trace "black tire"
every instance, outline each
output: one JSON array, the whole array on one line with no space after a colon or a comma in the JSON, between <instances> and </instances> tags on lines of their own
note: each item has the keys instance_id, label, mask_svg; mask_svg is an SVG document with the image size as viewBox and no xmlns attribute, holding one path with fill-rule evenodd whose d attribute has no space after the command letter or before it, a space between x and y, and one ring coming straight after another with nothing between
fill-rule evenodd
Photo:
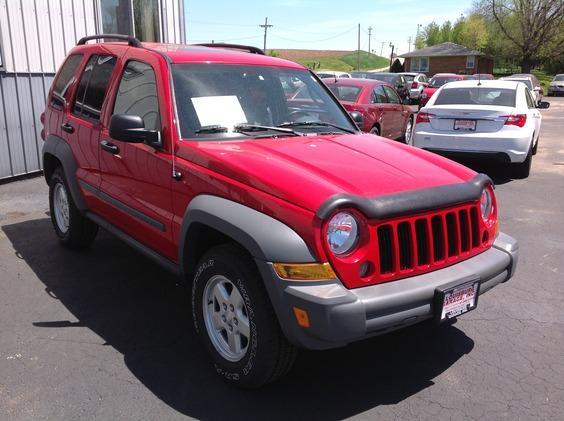
<instances>
[{"instance_id":1,"label":"black tire","mask_svg":"<svg viewBox=\"0 0 564 421\"><path fill-rule=\"evenodd\" d=\"M71 194L62 168L58 167L54 171L49 181L49 203L51 220L56 234L62 245L68 248L78 250L86 248L92 244L98 232L98 226L88 219L81 215L74 202ZM65 230L60 227L56 217L54 200L55 190L59 188L63 189L66 195L68 206L68 228Z\"/></svg>"},{"instance_id":2,"label":"black tire","mask_svg":"<svg viewBox=\"0 0 564 421\"><path fill-rule=\"evenodd\" d=\"M378 126L374 126L370 131L370 133L376 135L376 136L380 136L380 130Z\"/></svg>"},{"instance_id":3,"label":"black tire","mask_svg":"<svg viewBox=\"0 0 564 421\"><path fill-rule=\"evenodd\" d=\"M406 126L406 131L400 140L407 144L410 144L412 135L413 137L414 120L413 116L411 116L408 121L407 125ZM407 131L407 128L410 124L410 132L408 135Z\"/></svg>"},{"instance_id":4,"label":"black tire","mask_svg":"<svg viewBox=\"0 0 564 421\"><path fill-rule=\"evenodd\" d=\"M512 177L516 179L523 179L529 176L532 163L532 148L531 148L524 162L521 163L511 164L511 169Z\"/></svg>"},{"instance_id":5,"label":"black tire","mask_svg":"<svg viewBox=\"0 0 564 421\"><path fill-rule=\"evenodd\" d=\"M538 145L540 140L538 137L537 140L532 149L532 155L536 155L538 150Z\"/></svg>"},{"instance_id":6,"label":"black tire","mask_svg":"<svg viewBox=\"0 0 564 421\"><path fill-rule=\"evenodd\" d=\"M227 244L212 248L201 259L195 272L192 287L192 305L193 319L196 331L211 358L217 373L227 381L243 388L256 388L280 378L290 370L295 360L297 348L288 342L282 332L259 273L252 259L236 245ZM218 277L223 277L232 282L243 299L250 332L244 355L239 361L231 361L220 354L208 332L205 319L204 298L206 291L206 285ZM209 305L215 305L215 302L209 301Z\"/></svg>"}]
</instances>

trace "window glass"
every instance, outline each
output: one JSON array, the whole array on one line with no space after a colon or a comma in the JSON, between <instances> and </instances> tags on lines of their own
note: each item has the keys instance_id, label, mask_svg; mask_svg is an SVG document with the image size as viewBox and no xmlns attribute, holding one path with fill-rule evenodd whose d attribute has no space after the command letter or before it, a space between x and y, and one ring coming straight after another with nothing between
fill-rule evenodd
<instances>
[{"instance_id":1,"label":"window glass","mask_svg":"<svg viewBox=\"0 0 564 421\"><path fill-rule=\"evenodd\" d=\"M111 75L115 66L116 58L112 56L98 56L96 55L91 57L81 77L77 94L75 101L74 113L93 120L99 120L102 106Z\"/></svg>"},{"instance_id":2,"label":"window glass","mask_svg":"<svg viewBox=\"0 0 564 421\"><path fill-rule=\"evenodd\" d=\"M535 108L534 101L529 90L527 89L523 90L525 91L526 100L528 108Z\"/></svg>"},{"instance_id":3,"label":"window glass","mask_svg":"<svg viewBox=\"0 0 564 421\"><path fill-rule=\"evenodd\" d=\"M467 56L466 61L466 68L473 69L475 66L475 56Z\"/></svg>"},{"instance_id":4,"label":"window glass","mask_svg":"<svg viewBox=\"0 0 564 421\"><path fill-rule=\"evenodd\" d=\"M415 75L404 75L405 80L411 83L412 82L414 81L415 77Z\"/></svg>"},{"instance_id":5,"label":"window glass","mask_svg":"<svg viewBox=\"0 0 564 421\"><path fill-rule=\"evenodd\" d=\"M83 56L80 53L75 55L72 55L66 60L61 69L53 88L53 94L51 102L54 105L62 106L67 98L67 93L70 86L74 83L76 70Z\"/></svg>"},{"instance_id":6,"label":"window glass","mask_svg":"<svg viewBox=\"0 0 564 421\"><path fill-rule=\"evenodd\" d=\"M444 88L435 100L435 105L492 105L514 107L515 103L516 93L515 89L507 89L488 87L474 87L472 88Z\"/></svg>"},{"instance_id":7,"label":"window glass","mask_svg":"<svg viewBox=\"0 0 564 421\"><path fill-rule=\"evenodd\" d=\"M436 88L440 87L449 82L460 80L459 78L455 77L444 77L436 76L432 78L431 78L429 82L429 87Z\"/></svg>"},{"instance_id":8,"label":"window glass","mask_svg":"<svg viewBox=\"0 0 564 421\"><path fill-rule=\"evenodd\" d=\"M339 101L356 102L358 98L362 88L355 86L348 86L340 84L328 84L329 88L337 98Z\"/></svg>"},{"instance_id":9,"label":"window glass","mask_svg":"<svg viewBox=\"0 0 564 421\"><path fill-rule=\"evenodd\" d=\"M158 5L158 0L133 0L135 35L139 40L149 42L160 42L159 20Z\"/></svg>"},{"instance_id":10,"label":"window glass","mask_svg":"<svg viewBox=\"0 0 564 421\"><path fill-rule=\"evenodd\" d=\"M398 104L402 102L401 101L395 90L394 90L388 86L383 86L384 89L388 97L390 103Z\"/></svg>"},{"instance_id":11,"label":"window glass","mask_svg":"<svg viewBox=\"0 0 564 421\"><path fill-rule=\"evenodd\" d=\"M160 118L155 74L151 66L137 61L129 61L122 76L116 97L113 114L123 114L134 115L142 117L145 124L145 128L149 130L160 130Z\"/></svg>"},{"instance_id":12,"label":"window glass","mask_svg":"<svg viewBox=\"0 0 564 421\"><path fill-rule=\"evenodd\" d=\"M414 72L424 72L428 71L428 57L412 57L411 60L410 65L411 69L410 70Z\"/></svg>"},{"instance_id":13,"label":"window glass","mask_svg":"<svg viewBox=\"0 0 564 421\"><path fill-rule=\"evenodd\" d=\"M373 103L388 103L388 98L386 94L382 85L380 85L375 88L373 92Z\"/></svg>"},{"instance_id":14,"label":"window glass","mask_svg":"<svg viewBox=\"0 0 564 421\"><path fill-rule=\"evenodd\" d=\"M100 0L101 6L102 23L103 33L108 34L123 34L132 35L131 28L132 30L131 17L131 0Z\"/></svg>"},{"instance_id":15,"label":"window glass","mask_svg":"<svg viewBox=\"0 0 564 421\"><path fill-rule=\"evenodd\" d=\"M282 67L195 63L191 64L173 64L172 70L182 138L199 139L215 139L270 135L267 130L247 131L236 129L238 124L248 124L264 126L290 126L295 130L306 133L333 130L339 130L326 124L337 125L348 130L355 130L351 122L338 103L328 92L327 87L321 83L305 69L291 69ZM290 79L294 86L300 86L295 94L291 94L287 84ZM219 131L210 132L212 126L224 128ZM323 125L315 126L315 122L328 123ZM301 122L310 124L300 126Z\"/></svg>"}]
</instances>

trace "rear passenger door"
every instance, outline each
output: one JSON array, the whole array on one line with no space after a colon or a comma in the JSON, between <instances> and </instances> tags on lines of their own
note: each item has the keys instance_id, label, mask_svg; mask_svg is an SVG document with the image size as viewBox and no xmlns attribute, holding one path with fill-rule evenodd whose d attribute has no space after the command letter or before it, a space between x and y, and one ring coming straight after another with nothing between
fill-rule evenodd
<instances>
[{"instance_id":1,"label":"rear passenger door","mask_svg":"<svg viewBox=\"0 0 564 421\"><path fill-rule=\"evenodd\" d=\"M384 137L390 137L390 131L393 126L393 105L389 104L389 101L384 89L383 85L377 85L373 90L372 99L374 112L379 115L378 120L380 124L380 135Z\"/></svg>"},{"instance_id":2,"label":"rear passenger door","mask_svg":"<svg viewBox=\"0 0 564 421\"><path fill-rule=\"evenodd\" d=\"M389 137L393 139L399 138L402 134L403 117L403 108L401 100L399 96L394 89L386 85L382 85L385 91L389 101L390 105L390 109L389 118L390 122Z\"/></svg>"},{"instance_id":3,"label":"rear passenger door","mask_svg":"<svg viewBox=\"0 0 564 421\"><path fill-rule=\"evenodd\" d=\"M177 249L172 242L172 160L169 151L171 146L170 131L163 131L163 121L168 121L166 116L171 107L167 108L161 94L164 89L163 80L156 71L159 67L159 61L148 54L143 60L125 57L123 66L117 79L116 86L112 93L113 102L109 106L106 126L102 131L99 146L102 178L101 193L105 203L104 217L136 239L170 260L176 260ZM159 131L161 135L162 147L154 147L144 143L131 143L112 138L109 133L110 118L115 114L135 115L142 118L146 129Z\"/></svg>"},{"instance_id":4,"label":"rear passenger door","mask_svg":"<svg viewBox=\"0 0 564 421\"><path fill-rule=\"evenodd\" d=\"M100 119L105 96L117 61L115 55L93 54L88 59L82 71L74 96L74 101L69 112L67 112L61 122L62 136L71 146L78 167L76 175L87 202L91 210L96 210L98 202L95 193L101 183L99 159L99 138L101 127Z\"/></svg>"}]
</instances>

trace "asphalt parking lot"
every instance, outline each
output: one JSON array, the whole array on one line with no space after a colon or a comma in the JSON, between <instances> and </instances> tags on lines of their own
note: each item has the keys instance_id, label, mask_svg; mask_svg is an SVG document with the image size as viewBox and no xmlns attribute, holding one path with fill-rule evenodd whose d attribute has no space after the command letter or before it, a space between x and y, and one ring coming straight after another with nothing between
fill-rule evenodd
<instances>
[{"instance_id":1,"label":"asphalt parking lot","mask_svg":"<svg viewBox=\"0 0 564 421\"><path fill-rule=\"evenodd\" d=\"M330 352L302 352L292 373L281 381L258 391L241 391L224 384L212 370L193 332L186 298L172 276L108 234L101 233L92 248L81 254L59 247L48 217L47 187L41 177L0 185L0 419L181 419L187 416L202 419L455 419L563 419L564 408L564 98L547 98L552 106L543 112L543 131L530 178L523 180L509 180L500 168L475 168L489 173L496 182L502 230L520 240L520 260L516 277L480 298L478 308L451 325L437 329L427 323Z\"/></svg>"}]
</instances>

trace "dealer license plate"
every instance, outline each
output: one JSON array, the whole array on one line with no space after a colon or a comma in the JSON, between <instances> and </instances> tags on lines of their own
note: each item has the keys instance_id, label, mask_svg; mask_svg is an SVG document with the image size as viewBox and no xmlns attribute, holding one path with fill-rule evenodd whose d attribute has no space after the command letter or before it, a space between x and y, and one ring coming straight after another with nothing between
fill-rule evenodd
<instances>
[{"instance_id":1,"label":"dealer license plate","mask_svg":"<svg viewBox=\"0 0 564 421\"><path fill-rule=\"evenodd\" d=\"M460 120L458 119L454 121L454 130L469 131L475 131L476 129L476 120Z\"/></svg>"},{"instance_id":2,"label":"dealer license plate","mask_svg":"<svg viewBox=\"0 0 564 421\"><path fill-rule=\"evenodd\" d=\"M480 282L478 278L473 280L456 286L443 289L439 289L435 291L436 315L436 319L440 322L456 317L476 308L478 299Z\"/></svg>"}]
</instances>

